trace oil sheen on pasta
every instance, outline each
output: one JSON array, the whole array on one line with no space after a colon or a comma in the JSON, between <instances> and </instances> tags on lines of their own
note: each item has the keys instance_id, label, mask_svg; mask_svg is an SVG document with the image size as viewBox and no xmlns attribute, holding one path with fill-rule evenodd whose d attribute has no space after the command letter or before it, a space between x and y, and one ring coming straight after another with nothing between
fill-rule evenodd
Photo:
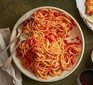
<instances>
[{"instance_id":1,"label":"oil sheen on pasta","mask_svg":"<svg viewBox=\"0 0 93 85\"><path fill-rule=\"evenodd\" d=\"M80 54L81 50L81 45L82 43L78 37L77 35L76 38L76 39L81 42L77 42L79 43L75 42L69 42L69 41L65 39L71 35L68 35L69 31L73 29L76 25L76 24L69 16L64 13L54 9L49 9L45 8L47 9L40 9L31 15L29 19L28 19L23 22L24 26L22 29L23 29L23 33L29 33L30 35L30 37L28 39L21 43L17 49L17 56L20 60L21 63L24 68L28 70L32 73L37 77L41 79L48 79L55 76L59 76L62 75L63 71L68 70L75 64L76 57Z\"/></svg>"}]
</instances>

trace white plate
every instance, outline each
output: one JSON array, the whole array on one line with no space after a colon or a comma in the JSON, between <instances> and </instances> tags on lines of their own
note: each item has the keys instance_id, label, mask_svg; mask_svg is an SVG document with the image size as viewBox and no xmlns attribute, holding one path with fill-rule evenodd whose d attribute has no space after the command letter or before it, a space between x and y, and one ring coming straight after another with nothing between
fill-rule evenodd
<instances>
[{"instance_id":1,"label":"white plate","mask_svg":"<svg viewBox=\"0 0 93 85\"><path fill-rule=\"evenodd\" d=\"M85 0L76 0L76 4L79 11L81 17L84 21L87 26L93 31L93 23L91 23L86 19L88 15L85 13L85 8L86 10L85 4Z\"/></svg>"},{"instance_id":2,"label":"white plate","mask_svg":"<svg viewBox=\"0 0 93 85\"><path fill-rule=\"evenodd\" d=\"M45 7L40 7L33 9L29 11L20 18L15 25L13 29L10 41L11 41L15 38L16 34L16 29L20 23L21 23L34 13L36 10L44 8L50 8L62 11L63 12L70 16L76 23L77 24L76 28L73 29L70 33L71 33L71 37L78 36L79 36L79 37L82 41L82 50L81 54L77 57L77 63L71 68L72 69L68 71L64 71L62 75L60 76L53 77L47 80L42 80L38 78L28 71L24 69L21 65L19 60L14 53L13 60L16 65L20 70L21 72L30 78L38 81L45 82L51 82L56 81L62 79L63 79L72 73L77 67L79 65L82 58L83 57L84 49L85 45L84 47L85 43L84 45L84 37L81 29L78 23L77 22L70 14L63 10L55 7L47 6L43 6ZM12 52L13 48L15 47L15 43L13 43L10 48L10 52Z\"/></svg>"}]
</instances>

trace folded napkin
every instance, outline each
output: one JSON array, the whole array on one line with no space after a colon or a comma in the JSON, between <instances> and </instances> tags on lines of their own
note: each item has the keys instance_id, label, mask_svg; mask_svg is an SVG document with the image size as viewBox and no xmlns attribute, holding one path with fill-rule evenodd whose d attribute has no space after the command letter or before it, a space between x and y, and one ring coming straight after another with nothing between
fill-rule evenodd
<instances>
[{"instance_id":1,"label":"folded napkin","mask_svg":"<svg viewBox=\"0 0 93 85\"><path fill-rule=\"evenodd\" d=\"M9 66L7 69L3 68L3 66L4 62L8 59L9 55L8 51L7 51L1 55L0 56L0 85L22 85L22 77L20 72L18 68L12 63L11 62L11 66L10 64ZM10 29L8 28L3 28L5 29L0 29L0 53L6 46L7 45L9 44L10 34L11 36Z\"/></svg>"}]
</instances>

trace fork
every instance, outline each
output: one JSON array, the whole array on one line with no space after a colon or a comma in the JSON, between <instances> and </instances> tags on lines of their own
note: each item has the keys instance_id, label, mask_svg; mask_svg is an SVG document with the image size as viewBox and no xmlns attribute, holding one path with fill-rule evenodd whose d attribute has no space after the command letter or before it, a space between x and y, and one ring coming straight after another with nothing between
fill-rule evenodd
<instances>
[{"instance_id":1,"label":"fork","mask_svg":"<svg viewBox=\"0 0 93 85\"><path fill-rule=\"evenodd\" d=\"M16 29L18 34L17 35L14 40L10 42L8 46L0 52L0 56L9 48L14 41L16 41L16 40L20 35L22 33L22 29L21 26L23 25L21 25Z\"/></svg>"},{"instance_id":2,"label":"fork","mask_svg":"<svg viewBox=\"0 0 93 85\"><path fill-rule=\"evenodd\" d=\"M10 65L12 61L12 58L16 50L20 43L27 39L29 36L26 34L23 35L19 37L19 42L18 43L12 52L10 56L10 57L7 58L2 67L5 69L7 69Z\"/></svg>"}]
</instances>

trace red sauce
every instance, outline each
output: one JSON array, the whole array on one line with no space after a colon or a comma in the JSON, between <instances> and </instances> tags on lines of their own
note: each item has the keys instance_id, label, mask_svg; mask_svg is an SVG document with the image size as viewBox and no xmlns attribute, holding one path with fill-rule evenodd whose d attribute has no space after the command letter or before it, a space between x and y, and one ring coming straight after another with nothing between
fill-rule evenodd
<instances>
[{"instance_id":1,"label":"red sauce","mask_svg":"<svg viewBox=\"0 0 93 85\"><path fill-rule=\"evenodd\" d=\"M73 20L71 20L72 24L75 26L76 26L76 22Z\"/></svg>"},{"instance_id":2,"label":"red sauce","mask_svg":"<svg viewBox=\"0 0 93 85\"><path fill-rule=\"evenodd\" d=\"M60 13L58 12L54 12L54 16L56 17L60 15Z\"/></svg>"},{"instance_id":3,"label":"red sauce","mask_svg":"<svg viewBox=\"0 0 93 85\"><path fill-rule=\"evenodd\" d=\"M23 20L23 25L26 26L26 24L31 20L28 19L24 21Z\"/></svg>"}]
</instances>

